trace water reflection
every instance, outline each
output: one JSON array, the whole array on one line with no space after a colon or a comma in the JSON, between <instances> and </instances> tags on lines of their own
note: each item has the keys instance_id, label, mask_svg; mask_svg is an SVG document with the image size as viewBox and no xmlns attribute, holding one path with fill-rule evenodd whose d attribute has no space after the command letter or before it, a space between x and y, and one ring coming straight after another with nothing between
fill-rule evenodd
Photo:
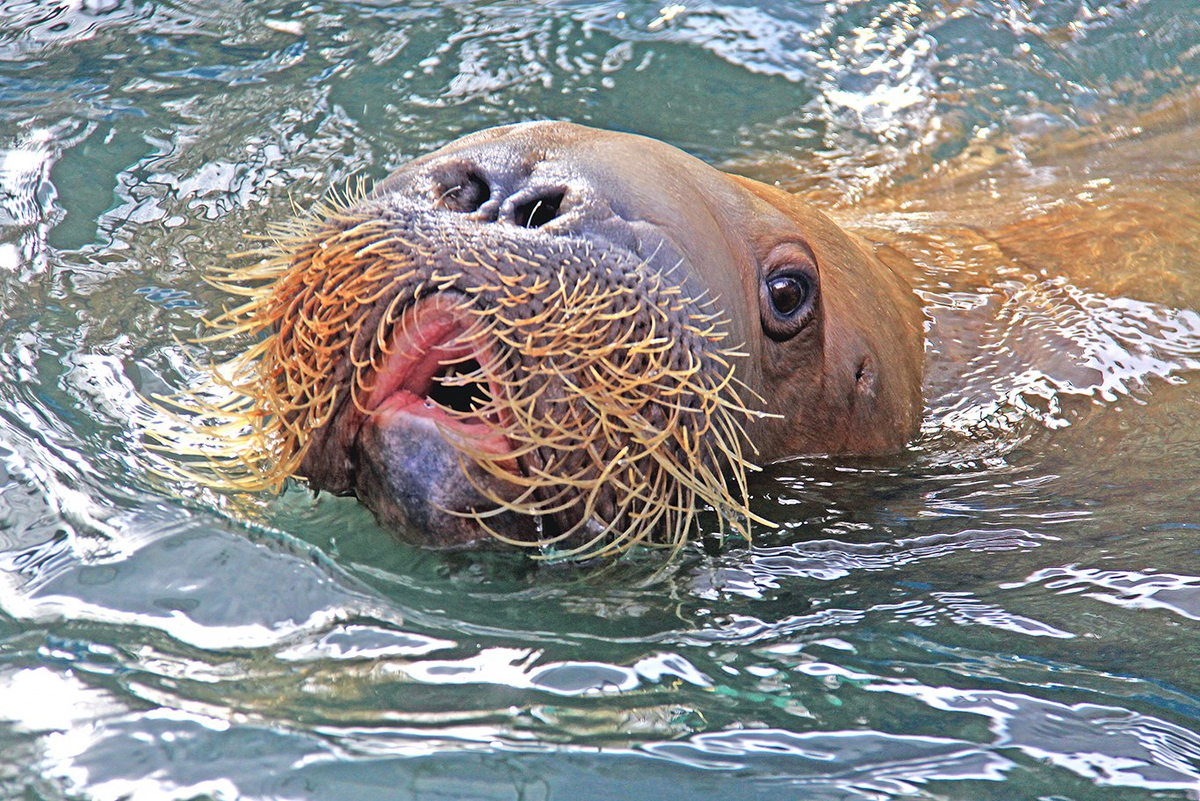
<instances>
[{"instance_id":1,"label":"water reflection","mask_svg":"<svg viewBox=\"0 0 1200 801\"><path fill-rule=\"evenodd\" d=\"M57 193L49 179L52 152L47 145L51 131L37 131L18 147L0 151L0 226L5 230L0 240L0 275L10 276L17 281L25 282L46 270L45 240L49 229L50 213ZM6 290L0 297L0 308L7 308L12 300Z\"/></svg>"},{"instance_id":2,"label":"water reflection","mask_svg":"<svg viewBox=\"0 0 1200 801\"><path fill-rule=\"evenodd\" d=\"M929 312L936 320L933 349L962 348L969 343L972 353L943 394L935 382L930 400L938 426L978 436L994 437L1028 417L1053 430L1070 424L1071 414L1066 410L1072 395L1112 402L1135 391L1144 391L1153 378L1172 380L1181 373L1200 367L1200 313L1187 309L1175 309L1127 298L1111 298L1073 286L1061 278L1032 284L995 284L966 308L952 297L948 306L938 297L930 298ZM977 321L984 316L991 318L988 325L981 327Z\"/></svg>"},{"instance_id":3,"label":"water reflection","mask_svg":"<svg viewBox=\"0 0 1200 801\"><path fill-rule=\"evenodd\" d=\"M1069 565L1038 570L1024 581L1000 586L1007 588L1019 588L1031 585L1041 585L1060 594L1084 593L1087 597L1132 609L1151 609L1167 611L1192 620L1200 620L1200 577L1165 573L1147 573L1125 570L1103 570Z\"/></svg>"},{"instance_id":4,"label":"water reflection","mask_svg":"<svg viewBox=\"0 0 1200 801\"><path fill-rule=\"evenodd\" d=\"M913 696L936 709L985 716L999 748L1016 748L1037 759L1044 759L1102 785L1170 790L1191 790L1200 782L1200 735L1152 716L1139 714L1124 708L1087 703L1065 704L1020 694L919 686L912 683L885 681L871 685L870 690ZM1097 742L1105 743L1098 751Z\"/></svg>"},{"instance_id":5,"label":"water reflection","mask_svg":"<svg viewBox=\"0 0 1200 801\"><path fill-rule=\"evenodd\" d=\"M779 730L761 730L749 732L724 732L700 735L680 743L663 743L646 747L648 753L702 769L752 773L758 782L805 790L808 798L873 798L879 793L904 795L917 793L920 785L939 780L999 780L1012 765L1009 760L968 743L932 737L910 737L858 731L802 734Z\"/></svg>"},{"instance_id":6,"label":"water reflection","mask_svg":"<svg viewBox=\"0 0 1200 801\"><path fill-rule=\"evenodd\" d=\"M140 513L112 518L117 531L137 531L134 542L118 534L113 545L124 545L127 551L80 554L81 536L64 533L35 546L4 554L0 598L7 613L30 622L61 619L162 629L175 640L205 649L266 648L294 641L300 633L320 633L343 621L372 617L398 624L400 615L359 588L349 576L332 577L329 565L314 564L310 555L254 543L251 539L226 537L206 523L175 512ZM224 569L225 564L237 564L238 570Z\"/></svg>"},{"instance_id":7,"label":"water reflection","mask_svg":"<svg viewBox=\"0 0 1200 801\"><path fill-rule=\"evenodd\" d=\"M890 571L917 561L942 559L961 549L979 554L1029 549L1056 538L1017 529L1003 530L969 530L894 541L859 544L835 540L813 540L777 547L760 547L738 560L735 567L723 567L701 577L694 591L702 597L715 597L718 592L733 593L753 598L762 598L764 589L776 589L789 578L807 578L834 582L857 571Z\"/></svg>"},{"instance_id":8,"label":"water reflection","mask_svg":"<svg viewBox=\"0 0 1200 801\"><path fill-rule=\"evenodd\" d=\"M711 782L736 781L755 798L787 788L804 791L807 798L860 798L920 794L922 786L941 781L1001 781L1016 765L1008 755L1017 752L1054 764L1100 785L1159 790L1191 789L1196 785L1200 742L1194 734L1160 720L1113 707L1057 704L1021 695L881 684L873 690L914 695L938 709L987 717L994 741L983 744L934 736L898 735L869 731L795 732L778 729L711 732L672 742L649 743L636 751L610 751L599 761L613 778L628 770L648 771L638 752L682 767L716 772ZM180 797L209 791L228 797L271 796L298 782L336 787L349 777L335 766L355 767L369 789L391 755L413 755L407 746L430 746L428 740L414 740L404 731L370 733L365 754L354 757L348 732L341 733L342 748L321 739L188 713L159 710L115 715L113 699L41 670L18 673L7 682L10 689L52 686L55 696L77 700L82 705L55 717L45 711L20 719L23 728L58 726L85 708L103 723L50 738L44 768L78 788L87 787L99 797ZM484 744L466 730L457 750L442 740L439 759L426 774L436 776L438 763L481 766L467 755ZM224 779L195 768L199 759L216 763ZM620 788L619 778L588 785L594 790ZM569 776L543 768L542 776L556 784ZM514 746L528 756L547 753L534 745ZM1099 737L1109 747L1101 754L1093 749ZM681 797L678 788L665 797Z\"/></svg>"}]
</instances>

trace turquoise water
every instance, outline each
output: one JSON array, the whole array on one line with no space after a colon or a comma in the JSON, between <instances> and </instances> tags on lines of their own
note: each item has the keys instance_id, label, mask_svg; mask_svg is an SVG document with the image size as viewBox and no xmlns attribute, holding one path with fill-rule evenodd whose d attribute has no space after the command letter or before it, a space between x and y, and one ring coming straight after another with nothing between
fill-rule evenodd
<instances>
[{"instance_id":1,"label":"turquoise water","mask_svg":"<svg viewBox=\"0 0 1200 801\"><path fill-rule=\"evenodd\" d=\"M0 798L346 798L1197 799L1200 791L1200 256L1196 91L1200 20L1194 3L687 3L140 3L96 0L0 6ZM393 542L352 499L313 498L300 487L243 506L160 476L170 457L148 449L144 432L162 422L141 398L189 385L208 352L189 343L227 300L200 277L255 234L358 176L375 181L406 160L478 127L546 116L652 135L726 168L809 193L853 227L911 253L931 313L929 403L923 436L905 455L877 460L807 458L769 467L756 483L756 509L782 526L716 555L696 548L665 568L653 552L603 568L537 565L521 554L430 554Z\"/></svg>"}]
</instances>

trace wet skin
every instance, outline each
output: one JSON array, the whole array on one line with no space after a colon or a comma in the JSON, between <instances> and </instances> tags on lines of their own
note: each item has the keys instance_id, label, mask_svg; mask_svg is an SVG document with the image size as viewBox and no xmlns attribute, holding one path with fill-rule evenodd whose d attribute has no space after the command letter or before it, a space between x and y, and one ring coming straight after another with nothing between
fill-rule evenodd
<instances>
[{"instance_id":1,"label":"wet skin","mask_svg":"<svg viewBox=\"0 0 1200 801\"><path fill-rule=\"evenodd\" d=\"M404 166L344 214L355 220L371 217L394 220L398 237L434 242L405 257L434 277L482 257L507 275L523 269L553 273L559 254L588 254L585 281L617 280L623 291L663 306L650 287L656 279L680 288L680 307L661 325L667 344L719 365L729 363L747 411L739 421L747 439L745 459L759 464L793 455L817 453L882 453L900 450L916 433L922 406L922 311L893 253L886 266L865 240L846 232L798 197L743 177L729 175L659 141L550 121L491 129L470 135ZM481 285L468 268L457 283L431 281L404 303L402 333L392 332L391 352L357 405L342 397L328 420L314 434L298 470L316 488L360 497L384 525L406 539L436 547L457 547L490 539L495 534L527 542L580 524L579 516L592 516L592 530L606 524L620 503L620 488L567 512L538 516L505 509L481 522L467 514L519 496L527 486L462 455L466 441L517 477L545 470L546 456L527 452L480 421L445 413L436 377L449 360L491 358L490 345L454 339L476 319L461 310L459 301ZM696 337L683 344L682 322L702 313L716 314L732 357L712 356L715 347ZM504 389L485 385L480 391L503 395ZM492 296L473 295L477 304Z\"/></svg>"}]
</instances>

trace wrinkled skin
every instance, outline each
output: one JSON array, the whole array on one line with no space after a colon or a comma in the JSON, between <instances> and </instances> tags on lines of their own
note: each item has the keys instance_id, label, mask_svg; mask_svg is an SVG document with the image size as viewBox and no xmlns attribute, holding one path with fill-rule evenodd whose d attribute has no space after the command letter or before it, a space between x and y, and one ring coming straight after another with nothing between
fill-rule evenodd
<instances>
[{"instance_id":1,"label":"wrinkled skin","mask_svg":"<svg viewBox=\"0 0 1200 801\"><path fill-rule=\"evenodd\" d=\"M922 406L922 313L905 279L877 258L871 245L843 230L799 198L758 182L721 172L659 141L550 121L498 128L473 134L401 167L361 203L391 210L408 225L437 232L430 260L453 260L453 242L507 260L502 251L517 242L522 253L556 253L560 247L597 254L595 271L641 270L663 275L690 299L714 299L730 344L746 355L730 359L746 405L769 415L743 414L747 460L761 464L793 455L819 453L881 453L898 451L916 433ZM383 524L406 539L436 547L459 547L490 539L494 533L522 542L537 539L549 524L562 531L579 519L546 520L509 510L486 519L490 533L465 513L519 495L519 487L463 458L459 441L488 436L422 402L420 382L400 377L409 364L385 384L408 383L410 395L377 388L362 411L343 400L309 446L298 471L316 488L360 497ZM800 316L780 322L772 304L771 279L786 274L804 277L805 305ZM440 306L431 287L413 307L434 331L468 324ZM511 458L512 475L529 474L531 455ZM494 441L488 446L502 458L511 445ZM604 524L606 502L603 498L592 513ZM400 342L401 349L418 347L411 338Z\"/></svg>"}]
</instances>

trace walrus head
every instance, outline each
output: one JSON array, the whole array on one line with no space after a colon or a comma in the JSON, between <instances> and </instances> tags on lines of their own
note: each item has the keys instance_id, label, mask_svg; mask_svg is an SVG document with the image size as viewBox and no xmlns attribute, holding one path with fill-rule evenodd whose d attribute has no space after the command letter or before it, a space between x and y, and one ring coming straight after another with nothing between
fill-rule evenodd
<instances>
[{"instance_id":1,"label":"walrus head","mask_svg":"<svg viewBox=\"0 0 1200 801\"><path fill-rule=\"evenodd\" d=\"M746 472L758 461L811 452L876 452L899 449L917 426L920 411L921 317L913 293L867 246L791 195L744 178L726 175L659 141L547 121L484 130L411 162L366 194L296 222L256 265L233 268L220 283L250 300L219 321L232 331L264 334L258 345L218 372L232 393L222 406L247 425L215 462L228 483L255 490L300 475L317 489L358 496L384 525L406 539L441 548L493 540L541 548L558 557L612 554L641 541L679 547L703 506L715 508L720 525L749 539L750 513Z\"/></svg>"}]
</instances>

